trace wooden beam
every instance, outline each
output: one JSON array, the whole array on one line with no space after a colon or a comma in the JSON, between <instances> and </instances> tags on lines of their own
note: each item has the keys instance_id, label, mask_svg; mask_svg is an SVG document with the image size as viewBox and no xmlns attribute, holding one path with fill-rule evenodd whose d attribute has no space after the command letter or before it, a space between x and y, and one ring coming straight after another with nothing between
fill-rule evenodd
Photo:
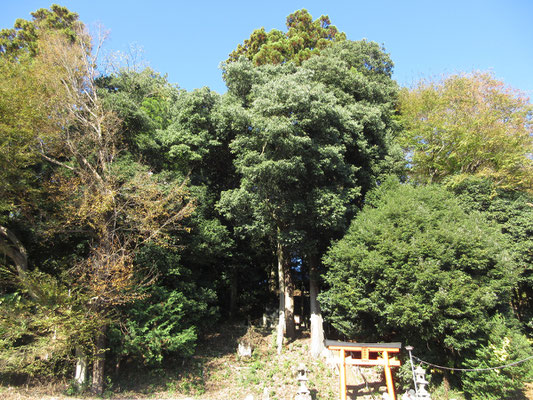
<instances>
[{"instance_id":1,"label":"wooden beam","mask_svg":"<svg viewBox=\"0 0 533 400\"><path fill-rule=\"evenodd\" d=\"M387 348L400 349L401 349L401 342L379 343L368 343L346 342L341 341L325 340L327 348L339 347L343 347L347 348L354 347L377 348L382 349Z\"/></svg>"},{"instance_id":2,"label":"wooden beam","mask_svg":"<svg viewBox=\"0 0 533 400\"><path fill-rule=\"evenodd\" d=\"M386 351L390 353L396 353L400 352L400 348L375 347L353 346L348 347L346 346L328 346L328 349L333 350L339 350L343 349L346 351L352 352L357 351L363 351L363 349L367 350L370 352L382 352Z\"/></svg>"},{"instance_id":3,"label":"wooden beam","mask_svg":"<svg viewBox=\"0 0 533 400\"><path fill-rule=\"evenodd\" d=\"M370 360L350 359L346 359L345 362L346 365L369 366L382 366L391 365L389 366L397 367L401 366L401 362L399 360L393 359L389 359L388 363L385 359Z\"/></svg>"}]
</instances>

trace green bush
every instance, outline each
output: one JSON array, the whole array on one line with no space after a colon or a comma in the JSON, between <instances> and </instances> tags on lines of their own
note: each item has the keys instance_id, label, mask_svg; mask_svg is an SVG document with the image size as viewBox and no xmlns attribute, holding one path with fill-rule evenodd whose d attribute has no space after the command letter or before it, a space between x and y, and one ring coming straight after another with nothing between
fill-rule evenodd
<instances>
[{"instance_id":1,"label":"green bush","mask_svg":"<svg viewBox=\"0 0 533 400\"><path fill-rule=\"evenodd\" d=\"M14 292L0 295L0 373L42 377L65 376L72 372L73 351L76 346L88 346L101 321L88 317L86 311L86 303L73 285L69 287L59 279L38 270L27 272L19 282L20 289ZM28 295L28 290L35 294L34 298Z\"/></svg>"},{"instance_id":2,"label":"green bush","mask_svg":"<svg viewBox=\"0 0 533 400\"><path fill-rule=\"evenodd\" d=\"M140 299L124 308L121 323L113 326L110 332L110 346L118 357L127 356L135 357L148 365L160 365L166 355L189 356L194 353L199 332L206 328L216 320L217 310L213 305L215 301L215 293L211 290L197 285L191 271L180 264L177 254L167 249L156 247L147 247L140 252L136 260L139 265L148 265L155 269L162 277L155 283L145 288Z\"/></svg>"},{"instance_id":3,"label":"green bush","mask_svg":"<svg viewBox=\"0 0 533 400\"><path fill-rule=\"evenodd\" d=\"M486 371L479 371L465 372L463 379L463 390L474 400L496 400L513 399L516 393L523 389L524 383L533 379L533 358L528 361L511 367ZM465 367L474 369L495 367L509 364L525 359L533 353L527 338L514 327L509 327L501 316L496 316L491 322L491 330L488 343L479 347L476 351L473 359L466 360Z\"/></svg>"},{"instance_id":4,"label":"green bush","mask_svg":"<svg viewBox=\"0 0 533 400\"><path fill-rule=\"evenodd\" d=\"M414 187L389 181L367 197L367 204L354 220L344 238L333 245L324 260L330 269L324 277L330 288L321 294L320 300L328 320L347 338L359 341L400 341L414 346L416 355L430 362L449 367L460 367L465 357L474 357L477 348L486 343L491 330L488 323L494 315L509 310L510 294L518 275L506 251L505 237L477 213L466 213L452 194L439 186Z\"/></svg>"}]
</instances>

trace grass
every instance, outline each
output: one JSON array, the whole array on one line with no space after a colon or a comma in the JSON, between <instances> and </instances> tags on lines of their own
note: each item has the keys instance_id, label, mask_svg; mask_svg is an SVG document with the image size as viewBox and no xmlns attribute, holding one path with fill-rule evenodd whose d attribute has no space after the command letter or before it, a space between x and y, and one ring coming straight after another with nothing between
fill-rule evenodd
<instances>
[{"instance_id":1,"label":"grass","mask_svg":"<svg viewBox=\"0 0 533 400\"><path fill-rule=\"evenodd\" d=\"M160 368L148 370L139 368L131 364L122 367L120 374L110 374L109 383L103 398L122 399L178 399L191 398L205 400L215 400L228 399L243 400L248 395L253 395L254 399L285 400L292 400L297 392L297 366L302 362L308 370L308 386L314 400L334 400L338 398L338 377L334 367L324 360L311 358L309 354L310 340L305 333L298 339L286 345L282 353L278 355L275 346L275 335L271 331L256 327L247 327L240 325L223 325L219 331L208 336L198 345L196 355L190 358L169 360ZM38 382L32 385L0 386L0 398L6 400L32 400L36 399L53 400L80 399L89 400L89 396L67 396L68 382L64 381L55 382ZM370 383L367 388L359 381L359 396L356 400L371 399L380 399L385 385L380 369L366 369L362 371L352 371L352 379L359 379L362 372ZM242 358L237 355L237 344L243 341L253 346L252 357ZM450 393L444 394L442 388L436 388L432 396L435 400L447 400L446 398L464 399L460 393ZM533 399L533 389L531 386L527 393L528 399Z\"/></svg>"},{"instance_id":2,"label":"grass","mask_svg":"<svg viewBox=\"0 0 533 400\"><path fill-rule=\"evenodd\" d=\"M181 399L187 397L212 400L225 399L243 399L248 395L253 395L255 399L260 399L267 394L270 400L293 399L298 387L296 367L303 362L309 371L309 386L315 399L326 400L336 399L337 378L331 369L324 362L312 359L309 355L309 338L305 335L286 346L281 354L277 354L274 344L276 339L272 331L256 327L247 327L240 325L226 325L221 327L220 331L207 336L198 346L195 356L188 359L169 360L163 367L146 371L131 365L124 365L119 376L110 374L108 386L103 398L124 399L146 399L150 398L165 399ZM0 398L7 400L60 399L90 398L86 396L67 396L68 382L61 381L46 385L42 383L23 386L0 386ZM241 340L252 345L253 351L251 357L246 358L237 356L237 345Z\"/></svg>"}]
</instances>

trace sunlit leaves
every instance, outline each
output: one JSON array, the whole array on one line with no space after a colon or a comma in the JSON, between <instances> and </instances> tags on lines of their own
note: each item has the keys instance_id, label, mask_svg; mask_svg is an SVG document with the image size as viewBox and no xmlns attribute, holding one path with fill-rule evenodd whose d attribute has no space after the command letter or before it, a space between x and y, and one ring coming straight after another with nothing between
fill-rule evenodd
<instances>
[{"instance_id":1,"label":"sunlit leaves","mask_svg":"<svg viewBox=\"0 0 533 400\"><path fill-rule=\"evenodd\" d=\"M275 64L280 64L291 61L298 65L332 44L346 39L345 33L338 32L336 27L332 25L328 16L322 16L314 21L306 9L301 9L289 15L286 24L288 31L285 33L275 29L267 33L264 28L256 29L244 43L239 45L230 55L228 62L232 62L238 60L240 56L244 56L256 65Z\"/></svg>"},{"instance_id":2,"label":"sunlit leaves","mask_svg":"<svg viewBox=\"0 0 533 400\"><path fill-rule=\"evenodd\" d=\"M458 179L465 175L475 175L492 179L498 186L533 191L533 128L532 119L533 107L525 95L505 85L488 73L471 73L473 74L451 76L439 82L421 82L415 89L402 91L400 105L401 119L406 132L399 138L411 160L413 177L420 182L441 182L447 177Z\"/></svg>"},{"instance_id":3,"label":"sunlit leaves","mask_svg":"<svg viewBox=\"0 0 533 400\"><path fill-rule=\"evenodd\" d=\"M333 245L327 254L325 263L331 267L325 277L330 289L322 295L322 305L328 312L330 320L340 331L352 339L365 340L402 340L414 345L429 358L451 365L455 362L454 354L461 352L473 354L476 347L488 333L487 320L498 311L508 310L512 286L517 282L519 272L506 251L507 242L503 235L490 225L478 214L467 214L449 192L438 186L414 186L388 183L371 197L368 205L357 215L345 237Z\"/></svg>"},{"instance_id":4,"label":"sunlit leaves","mask_svg":"<svg viewBox=\"0 0 533 400\"><path fill-rule=\"evenodd\" d=\"M29 300L24 294L24 290L0 296L0 368L5 372L26 373L30 375L51 376L58 373L66 367L65 360L71 360L73 348L78 345L83 345L90 342L95 328L105 321L98 318L83 303L88 300L73 286L68 287L59 279L34 269L25 276L21 286L35 288L39 293L38 300Z\"/></svg>"},{"instance_id":5,"label":"sunlit leaves","mask_svg":"<svg viewBox=\"0 0 533 400\"><path fill-rule=\"evenodd\" d=\"M9 29L2 29L0 32L0 57L6 57L14 59L19 59L26 56L35 57L39 51L37 42L43 32L49 31L53 31L57 32L70 41L75 42L77 35L76 30L82 27L82 23L78 19L78 14L71 12L65 7L53 4L49 10L43 8L31 13L32 20L17 19L13 28Z\"/></svg>"}]
</instances>

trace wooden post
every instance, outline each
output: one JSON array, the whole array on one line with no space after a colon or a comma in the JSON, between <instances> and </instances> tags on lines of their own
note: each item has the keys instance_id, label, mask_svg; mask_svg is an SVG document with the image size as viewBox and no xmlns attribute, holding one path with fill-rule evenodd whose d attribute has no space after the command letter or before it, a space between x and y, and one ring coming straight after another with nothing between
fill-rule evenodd
<instances>
[{"instance_id":1,"label":"wooden post","mask_svg":"<svg viewBox=\"0 0 533 400\"><path fill-rule=\"evenodd\" d=\"M326 345L330 351L339 351L339 358L338 362L339 368L339 400L346 400L347 396L346 365L356 365L366 367L377 365L383 366L386 379L388 394L391 400L396 400L393 380L392 379L391 367L398 367L402 364L396 358L390 359L389 357L390 353L399 353L401 348L401 343L355 343L326 340ZM361 352L360 358L354 358L354 352ZM351 355L347 360L346 357L348 351Z\"/></svg>"},{"instance_id":2,"label":"wooden post","mask_svg":"<svg viewBox=\"0 0 533 400\"><path fill-rule=\"evenodd\" d=\"M385 362L385 374L388 392L389 396L391 400L396 400L394 388L390 366L388 351L384 351L383 353L383 357Z\"/></svg>"},{"instance_id":3,"label":"wooden post","mask_svg":"<svg viewBox=\"0 0 533 400\"><path fill-rule=\"evenodd\" d=\"M346 400L346 372L345 355L345 351L344 349L340 349L340 362L339 367L340 385L339 390L340 396L340 400Z\"/></svg>"}]
</instances>

